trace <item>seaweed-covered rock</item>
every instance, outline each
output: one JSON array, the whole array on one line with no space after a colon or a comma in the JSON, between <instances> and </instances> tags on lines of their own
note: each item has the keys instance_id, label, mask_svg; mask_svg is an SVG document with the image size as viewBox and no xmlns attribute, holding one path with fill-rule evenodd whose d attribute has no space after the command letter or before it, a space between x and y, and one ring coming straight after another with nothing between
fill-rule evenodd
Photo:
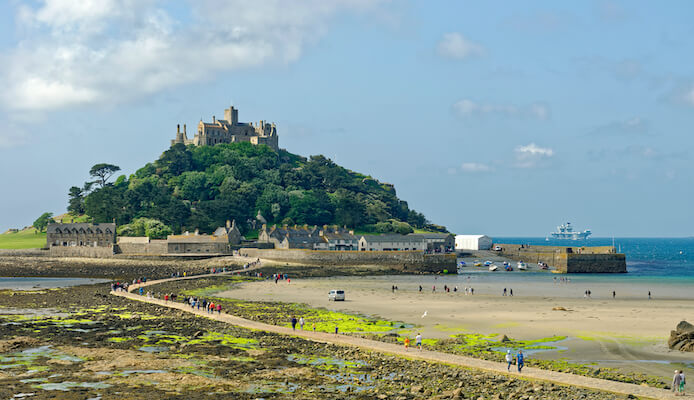
<instances>
[{"instance_id":1,"label":"seaweed-covered rock","mask_svg":"<svg viewBox=\"0 0 694 400\"><path fill-rule=\"evenodd\" d=\"M681 321L677 326L675 330L671 331L670 337L668 343L669 348L677 350L690 352L694 352L694 325L691 324L685 321Z\"/></svg>"}]
</instances>

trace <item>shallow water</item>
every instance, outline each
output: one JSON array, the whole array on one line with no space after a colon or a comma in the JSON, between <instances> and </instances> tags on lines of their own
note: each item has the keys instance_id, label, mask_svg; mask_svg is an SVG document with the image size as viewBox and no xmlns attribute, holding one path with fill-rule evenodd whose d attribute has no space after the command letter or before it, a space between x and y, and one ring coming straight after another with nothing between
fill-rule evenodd
<instances>
[{"instance_id":1,"label":"shallow water","mask_svg":"<svg viewBox=\"0 0 694 400\"><path fill-rule=\"evenodd\" d=\"M26 277L0 277L0 290L37 290L67 287L107 282L109 281L104 279L82 278L48 278Z\"/></svg>"}]
</instances>

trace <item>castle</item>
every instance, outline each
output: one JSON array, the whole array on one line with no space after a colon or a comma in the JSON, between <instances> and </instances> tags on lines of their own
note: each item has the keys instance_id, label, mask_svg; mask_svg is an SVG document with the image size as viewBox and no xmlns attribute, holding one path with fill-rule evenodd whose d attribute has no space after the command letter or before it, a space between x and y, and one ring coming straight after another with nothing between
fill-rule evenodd
<instances>
[{"instance_id":1,"label":"castle","mask_svg":"<svg viewBox=\"0 0 694 400\"><path fill-rule=\"evenodd\" d=\"M186 145L191 144L198 146L213 145L221 143L249 142L255 145L262 144L267 145L277 151L279 151L277 131L274 123L270 124L262 120L256 125L252 123L242 123L238 121L238 110L232 106L224 111L225 120L217 120L213 115L211 124L201 120L198 124L197 131L193 139L187 139L186 124L183 125L183 131L180 130L180 125L177 125L177 129L176 138L170 142L172 146L176 144L181 143Z\"/></svg>"}]
</instances>

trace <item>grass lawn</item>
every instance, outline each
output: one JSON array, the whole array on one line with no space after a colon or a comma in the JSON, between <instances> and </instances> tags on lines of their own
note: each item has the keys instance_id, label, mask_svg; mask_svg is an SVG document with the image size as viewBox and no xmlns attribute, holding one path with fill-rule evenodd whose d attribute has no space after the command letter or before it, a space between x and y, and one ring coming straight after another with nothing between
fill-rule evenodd
<instances>
[{"instance_id":1,"label":"grass lawn","mask_svg":"<svg viewBox=\"0 0 694 400\"><path fill-rule=\"evenodd\" d=\"M13 233L0 234L0 249L16 249L39 248L45 247L46 243L46 233L36 233L36 229L29 229Z\"/></svg>"}]
</instances>

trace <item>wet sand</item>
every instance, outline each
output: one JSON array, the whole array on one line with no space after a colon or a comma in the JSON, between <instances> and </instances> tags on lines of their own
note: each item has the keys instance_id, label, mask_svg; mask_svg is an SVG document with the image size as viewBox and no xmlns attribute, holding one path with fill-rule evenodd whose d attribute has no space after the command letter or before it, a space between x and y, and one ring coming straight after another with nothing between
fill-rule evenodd
<instances>
[{"instance_id":1,"label":"wet sand","mask_svg":"<svg viewBox=\"0 0 694 400\"><path fill-rule=\"evenodd\" d=\"M630 371L652 374L668 374L678 366L694 367L694 355L668 350L666 343L670 332L681 319L694 320L694 293L689 285L664 284L614 277L578 277L567 283L555 282L553 274L501 273L495 274L481 273L447 277L419 276L344 277L311 279L292 279L291 283L270 281L245 284L219 295L246 300L297 302L333 310L364 314L416 324L425 337L441 338L458 333L504 334L517 339L537 339L556 335L569 337L559 344L561 351L550 351L533 354L539 358L563 358L578 362L593 362ZM329 302L326 295L330 289L344 289L347 295L346 302ZM514 297L502 296L503 287L514 290ZM459 291L444 293L444 285L458 287ZM466 286L475 288L475 296L463 294ZM592 298L583 298L583 292L590 289ZM650 289L655 298L648 300L647 293ZM391 285L399 286L397 292L391 292ZM617 299L612 299L612 290L617 292ZM563 306L567 311L552 310ZM421 294L418 289L420 284L424 287Z\"/></svg>"}]
</instances>

